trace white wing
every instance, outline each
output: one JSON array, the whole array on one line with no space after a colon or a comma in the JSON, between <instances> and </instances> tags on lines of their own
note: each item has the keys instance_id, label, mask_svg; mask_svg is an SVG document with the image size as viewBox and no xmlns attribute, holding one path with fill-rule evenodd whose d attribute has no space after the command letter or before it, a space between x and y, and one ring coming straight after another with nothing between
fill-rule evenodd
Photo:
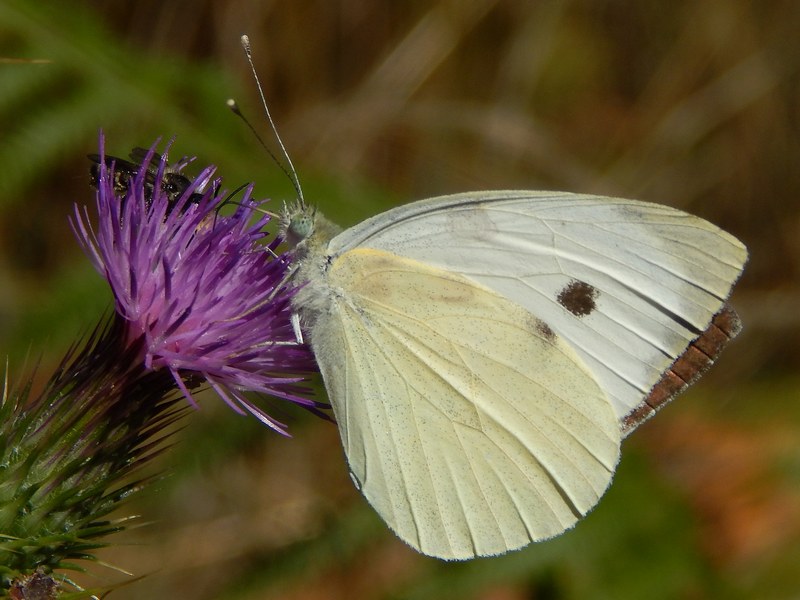
<instances>
[{"instance_id":1,"label":"white wing","mask_svg":"<svg viewBox=\"0 0 800 600\"><path fill-rule=\"evenodd\" d=\"M734 312L721 310L747 259L747 251L738 240L708 222L669 207L621 199L548 192L509 191L462 194L420 201L385 212L341 233L330 242L328 250L332 256L356 247L380 249L469 277L532 312L573 347L609 397L627 432L683 387L711 363L721 348L740 329Z\"/></svg>"},{"instance_id":2,"label":"white wing","mask_svg":"<svg viewBox=\"0 0 800 600\"><path fill-rule=\"evenodd\" d=\"M562 533L592 508L609 484L618 459L620 435L616 412L577 354L531 313L471 279L382 251L354 249L335 258L326 277L331 302L311 328L311 340L332 403L353 477L371 504L403 541L426 554L451 560L498 554Z\"/></svg>"}]
</instances>

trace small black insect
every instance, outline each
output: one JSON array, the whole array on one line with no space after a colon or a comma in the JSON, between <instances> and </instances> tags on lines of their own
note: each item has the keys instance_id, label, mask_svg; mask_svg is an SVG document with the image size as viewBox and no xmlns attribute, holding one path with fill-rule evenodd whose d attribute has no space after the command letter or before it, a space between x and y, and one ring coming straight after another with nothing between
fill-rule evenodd
<instances>
[{"instance_id":1,"label":"small black insect","mask_svg":"<svg viewBox=\"0 0 800 600\"><path fill-rule=\"evenodd\" d=\"M104 164L109 168L113 166L113 184L115 193L122 195L126 193L147 157L149 151L143 148L135 147L129 155L133 162L120 158L106 155L104 158L97 154L90 154L86 156L94 163L90 166L90 185L96 189L99 185L100 171L100 165ZM173 208L184 193L191 186L192 181L169 165L165 165L159 184L163 193L167 196L169 208ZM144 187L145 201L149 205L152 200L154 188L157 182L159 168L162 158L160 154L153 152L147 167ZM202 200L203 194L195 192L188 197L189 202L198 203Z\"/></svg>"}]
</instances>

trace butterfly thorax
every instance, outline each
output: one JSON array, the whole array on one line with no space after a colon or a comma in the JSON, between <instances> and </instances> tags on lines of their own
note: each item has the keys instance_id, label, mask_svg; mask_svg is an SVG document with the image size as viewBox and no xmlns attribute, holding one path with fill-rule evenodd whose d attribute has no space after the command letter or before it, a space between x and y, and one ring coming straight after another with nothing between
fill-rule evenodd
<instances>
[{"instance_id":1,"label":"butterfly thorax","mask_svg":"<svg viewBox=\"0 0 800 600\"><path fill-rule=\"evenodd\" d=\"M292 303L305 328L311 328L319 313L329 305L329 297L332 292L326 283L325 274L330 264L327 248L331 239L341 232L341 228L327 219L314 207L310 207L300 202L285 206L280 219L281 233L289 246L293 249L293 262L296 269L292 278L294 285L301 288L295 296Z\"/></svg>"}]
</instances>

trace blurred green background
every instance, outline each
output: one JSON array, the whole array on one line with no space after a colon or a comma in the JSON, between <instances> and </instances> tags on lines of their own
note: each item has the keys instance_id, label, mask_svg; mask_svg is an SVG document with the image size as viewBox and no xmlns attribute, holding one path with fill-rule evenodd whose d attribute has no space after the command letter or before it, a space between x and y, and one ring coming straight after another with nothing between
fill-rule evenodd
<instances>
[{"instance_id":1,"label":"blurred green background","mask_svg":"<svg viewBox=\"0 0 800 600\"><path fill-rule=\"evenodd\" d=\"M92 203L85 154L96 151L98 129L106 131L108 153L125 156L131 147L178 136L171 156L197 155L198 165L217 164L229 187L254 180L257 197L292 198L291 186L223 103L233 95L260 130L268 135L238 38L248 32L271 107L309 198L345 227L395 204L442 193L491 188L559 189L633 197L673 205L707 218L744 240L752 260L733 297L746 329L704 379L627 440L614 485L595 511L565 536L504 557L453 565L419 556L392 536L351 486L334 426L266 399L295 435L288 440L234 414L209 394L159 464L171 475L134 504L142 526L119 535L101 560L143 578L119 589L111 598L268 599L434 599L501 600L587 598L800 598L800 43L800 4L794 0L572 0L537 2L502 0L400 2L207 0L56 2L0 0L0 353L9 355L12 377L21 378L38 359L44 377L77 336L87 331L110 308L110 294L75 243L67 222L73 203ZM95 586L132 579L115 569L97 564L80 582Z\"/></svg>"}]
</instances>

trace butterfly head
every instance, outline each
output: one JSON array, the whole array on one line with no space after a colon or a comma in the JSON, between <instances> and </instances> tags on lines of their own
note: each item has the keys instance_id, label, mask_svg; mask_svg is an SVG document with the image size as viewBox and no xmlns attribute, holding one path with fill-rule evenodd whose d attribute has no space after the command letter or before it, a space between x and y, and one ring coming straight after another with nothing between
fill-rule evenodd
<instances>
[{"instance_id":1,"label":"butterfly head","mask_svg":"<svg viewBox=\"0 0 800 600\"><path fill-rule=\"evenodd\" d=\"M307 206L303 203L299 202L295 202L290 204L286 204L281 214L280 223L281 232L284 238L289 245L294 248L303 246L307 240L313 236L315 230L316 212L316 208Z\"/></svg>"},{"instance_id":2,"label":"butterfly head","mask_svg":"<svg viewBox=\"0 0 800 600\"><path fill-rule=\"evenodd\" d=\"M327 220L315 207L307 205L301 200L293 203L285 205L280 217L280 230L287 244L302 256L315 252L327 245L328 241L341 231L339 227Z\"/></svg>"}]
</instances>

